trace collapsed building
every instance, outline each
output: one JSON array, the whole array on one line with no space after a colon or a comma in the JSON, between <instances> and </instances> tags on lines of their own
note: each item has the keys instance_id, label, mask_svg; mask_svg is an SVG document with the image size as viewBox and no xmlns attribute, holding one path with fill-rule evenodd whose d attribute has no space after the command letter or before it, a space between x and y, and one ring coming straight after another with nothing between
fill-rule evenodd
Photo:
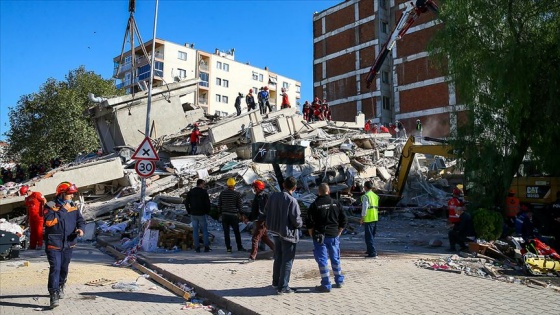
<instances>
[{"instance_id":1,"label":"collapsed building","mask_svg":"<svg viewBox=\"0 0 560 315\"><path fill-rule=\"evenodd\" d=\"M232 176L246 185L238 188L250 192L250 184L256 179L264 180L272 190L279 190L272 163L255 163L252 144L261 143L296 145L304 147L304 164L280 166L284 176L296 176L301 186L298 197L304 205L309 205L316 197L316 186L322 182L330 183L332 192L347 199L345 204L352 206L352 189L358 190L364 181L371 180L382 199L391 200L391 179L394 175L405 139L394 138L390 133L363 133L365 119L362 113L357 114L354 122L326 121L307 122L296 108L289 108L261 115L258 110L244 111L241 115L221 117L206 115L203 109L186 101L186 95L194 91L198 78L174 83L153 89L150 133L150 137L160 158L155 174L147 179L149 196L161 195L167 198L176 197L175 202L180 204L180 196L194 185L198 177L209 182L210 192L219 192L225 185L225 180ZM84 215L87 220L91 220L139 200L141 182L134 170L134 162L131 158L136 148L143 141L148 92L141 92L134 95L106 98L89 95L93 104L86 113L93 120L104 152L103 156L93 155L82 157L49 172L45 175L23 183L49 197L60 181L72 181L78 185L85 204ZM400 205L412 205L422 208L443 208L447 203L449 182L443 177L447 164L440 158L419 155L409 177L408 188L403 195ZM17 194L19 185L11 185L4 190L5 197L0 200L0 215L22 206L23 198ZM196 122L203 135L196 155L190 155L191 148L188 137ZM396 200L387 204L395 205Z\"/></svg>"}]
</instances>

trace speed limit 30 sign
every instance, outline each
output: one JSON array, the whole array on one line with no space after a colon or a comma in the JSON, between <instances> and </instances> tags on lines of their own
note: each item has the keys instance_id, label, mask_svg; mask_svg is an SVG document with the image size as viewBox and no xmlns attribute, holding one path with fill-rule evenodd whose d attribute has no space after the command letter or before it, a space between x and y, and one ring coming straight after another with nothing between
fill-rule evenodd
<instances>
[{"instance_id":1,"label":"speed limit 30 sign","mask_svg":"<svg viewBox=\"0 0 560 315\"><path fill-rule=\"evenodd\" d=\"M147 177L153 174L155 171L156 166L154 161L144 160L138 160L135 165L135 169L138 175L142 177Z\"/></svg>"}]
</instances>

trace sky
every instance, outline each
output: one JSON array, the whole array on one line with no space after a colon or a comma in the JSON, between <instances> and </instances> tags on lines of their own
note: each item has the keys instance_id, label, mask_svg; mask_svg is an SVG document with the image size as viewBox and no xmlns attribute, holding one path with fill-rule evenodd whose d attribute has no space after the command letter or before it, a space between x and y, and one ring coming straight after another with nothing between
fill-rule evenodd
<instances>
[{"instance_id":1,"label":"sky","mask_svg":"<svg viewBox=\"0 0 560 315\"><path fill-rule=\"evenodd\" d=\"M113 57L120 55L129 16L127 0L108 0L104 1L82 0L54 1L0 0L0 140L6 140L4 134L9 128L8 109L16 105L21 96L38 92L42 84L50 78L62 81L67 73L82 65L106 79L113 75ZM201 1L159 0L156 37L176 43L195 43L195 48L211 53L217 48L223 51L235 48L235 60L261 68L267 66L270 70L301 82L301 100L313 100L312 77L313 53L313 14L329 8L343 1L318 0L312 1L301 0L291 1L268 0L254 1L227 1L213 0ZM137 0L134 16L144 43L152 39L156 0Z\"/></svg>"}]
</instances>

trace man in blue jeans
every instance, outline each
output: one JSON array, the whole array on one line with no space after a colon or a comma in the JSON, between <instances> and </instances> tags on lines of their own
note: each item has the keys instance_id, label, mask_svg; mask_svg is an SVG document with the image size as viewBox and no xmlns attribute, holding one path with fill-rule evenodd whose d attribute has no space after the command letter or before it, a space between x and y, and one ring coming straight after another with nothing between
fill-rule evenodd
<instances>
[{"instance_id":1,"label":"man in blue jeans","mask_svg":"<svg viewBox=\"0 0 560 315\"><path fill-rule=\"evenodd\" d=\"M278 294L286 294L296 292L289 287L289 283L293 261L295 257L296 250L296 246L299 241L299 233L303 223L301 216L301 211L298 202L292 195L297 187L297 180L293 177L288 177L284 182L284 191L274 193L270 196L265 208L266 220L266 224L270 232L274 237L274 257L272 286L277 289Z\"/></svg>"},{"instance_id":2,"label":"man in blue jeans","mask_svg":"<svg viewBox=\"0 0 560 315\"><path fill-rule=\"evenodd\" d=\"M316 291L325 293L330 292L331 288L342 288L344 277L341 272L340 253L340 244L339 237L346 226L348 221L340 203L330 197L330 189L327 183L321 183L318 189L319 196L310 206L308 210L306 224L310 235L313 239L314 250L313 251L315 259L319 267L321 278L321 285L315 287ZM335 284L331 286L328 263L330 259L334 276Z\"/></svg>"},{"instance_id":3,"label":"man in blue jeans","mask_svg":"<svg viewBox=\"0 0 560 315\"><path fill-rule=\"evenodd\" d=\"M205 188L205 181L202 179L197 179L197 186L192 189L187 193L187 197L185 200L185 207L190 215L193 229L193 244L196 252L200 252L199 233L200 229L202 229L205 252L210 252L209 240L206 215L210 213L210 201L209 196Z\"/></svg>"}]
</instances>

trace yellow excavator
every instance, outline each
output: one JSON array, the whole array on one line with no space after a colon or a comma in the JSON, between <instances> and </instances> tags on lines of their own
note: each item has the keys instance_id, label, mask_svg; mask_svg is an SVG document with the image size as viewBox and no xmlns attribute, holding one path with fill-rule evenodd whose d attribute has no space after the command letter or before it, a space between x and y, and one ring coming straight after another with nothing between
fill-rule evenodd
<instances>
[{"instance_id":1,"label":"yellow excavator","mask_svg":"<svg viewBox=\"0 0 560 315\"><path fill-rule=\"evenodd\" d=\"M392 193L400 200L414 159L415 154L424 154L435 155L445 157L455 157L454 149L447 141L440 139L427 137L423 137L424 142L432 142L432 144L417 144L414 136L410 136L408 140L403 147L394 178L392 180ZM514 191L521 202L536 208L541 208L556 202L556 195L559 190L560 178L556 177L540 176L517 176L513 178L510 190Z\"/></svg>"}]
</instances>

